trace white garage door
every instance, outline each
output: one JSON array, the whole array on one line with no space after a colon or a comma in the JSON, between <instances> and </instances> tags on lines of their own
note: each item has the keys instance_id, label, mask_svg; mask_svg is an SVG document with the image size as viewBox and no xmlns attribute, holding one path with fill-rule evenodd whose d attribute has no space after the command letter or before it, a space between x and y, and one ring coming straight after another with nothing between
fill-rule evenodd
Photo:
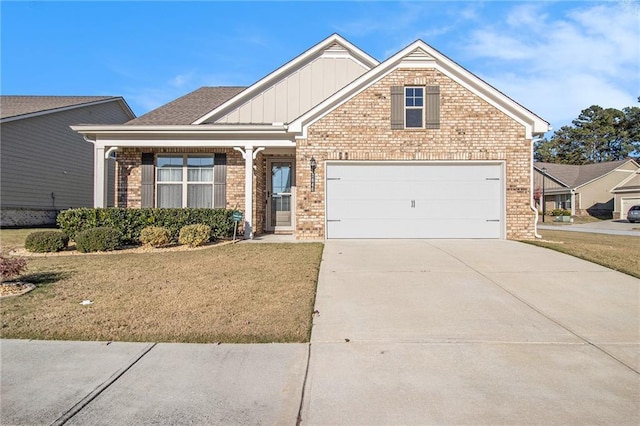
<instances>
[{"instance_id":1,"label":"white garage door","mask_svg":"<svg viewBox=\"0 0 640 426\"><path fill-rule=\"evenodd\" d=\"M501 238L504 218L502 165L494 163L426 163L414 162L398 163L365 162L361 163L328 163L326 173L326 214L327 238Z\"/></svg>"},{"instance_id":2,"label":"white garage door","mask_svg":"<svg viewBox=\"0 0 640 426\"><path fill-rule=\"evenodd\" d=\"M621 201L621 216L622 220L627 218L627 214L630 208L635 205L640 205L640 198L622 198Z\"/></svg>"}]
</instances>

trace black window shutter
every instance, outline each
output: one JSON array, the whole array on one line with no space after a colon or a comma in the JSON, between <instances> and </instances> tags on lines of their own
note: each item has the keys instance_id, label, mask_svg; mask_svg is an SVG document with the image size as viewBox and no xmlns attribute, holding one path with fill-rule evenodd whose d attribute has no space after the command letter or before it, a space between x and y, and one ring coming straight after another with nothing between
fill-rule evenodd
<instances>
[{"instance_id":1,"label":"black window shutter","mask_svg":"<svg viewBox=\"0 0 640 426\"><path fill-rule=\"evenodd\" d=\"M227 161L225 153L216 153L214 159L214 199L213 208L226 208L226 187Z\"/></svg>"},{"instance_id":2,"label":"black window shutter","mask_svg":"<svg viewBox=\"0 0 640 426\"><path fill-rule=\"evenodd\" d=\"M440 86L426 86L426 115L425 124L427 129L440 129Z\"/></svg>"},{"instance_id":3,"label":"black window shutter","mask_svg":"<svg viewBox=\"0 0 640 426\"><path fill-rule=\"evenodd\" d=\"M154 207L154 180L155 176L154 159L154 153L141 153L141 208Z\"/></svg>"},{"instance_id":4,"label":"black window shutter","mask_svg":"<svg viewBox=\"0 0 640 426\"><path fill-rule=\"evenodd\" d=\"M392 86L391 89L391 129L404 129L404 86Z\"/></svg>"}]
</instances>

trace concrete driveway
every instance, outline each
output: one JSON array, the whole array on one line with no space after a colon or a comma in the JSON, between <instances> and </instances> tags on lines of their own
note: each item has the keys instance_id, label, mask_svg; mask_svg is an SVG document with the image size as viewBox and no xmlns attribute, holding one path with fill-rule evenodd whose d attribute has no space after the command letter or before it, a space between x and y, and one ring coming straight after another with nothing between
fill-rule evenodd
<instances>
[{"instance_id":1,"label":"concrete driveway","mask_svg":"<svg viewBox=\"0 0 640 426\"><path fill-rule=\"evenodd\" d=\"M508 241L390 240L327 241L320 274L308 372L302 410L302 424L640 424L640 280L566 255L520 243Z\"/></svg>"}]
</instances>

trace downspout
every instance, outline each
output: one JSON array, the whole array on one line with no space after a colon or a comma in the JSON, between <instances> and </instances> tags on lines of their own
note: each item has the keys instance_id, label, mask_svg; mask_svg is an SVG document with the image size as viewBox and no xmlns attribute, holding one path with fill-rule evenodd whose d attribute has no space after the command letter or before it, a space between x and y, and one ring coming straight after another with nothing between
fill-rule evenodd
<instances>
[{"instance_id":1,"label":"downspout","mask_svg":"<svg viewBox=\"0 0 640 426\"><path fill-rule=\"evenodd\" d=\"M530 199L530 209L534 212L535 216L534 227L534 237L541 240L542 236L538 233L537 226L539 217L539 213L535 206L535 202L533 197L534 185L534 173L535 173L533 165L534 151L534 144L538 141L544 139L540 136L536 137L533 137L531 141L531 166L530 187L532 191ZM541 204L545 202L545 200L541 200Z\"/></svg>"}]
</instances>

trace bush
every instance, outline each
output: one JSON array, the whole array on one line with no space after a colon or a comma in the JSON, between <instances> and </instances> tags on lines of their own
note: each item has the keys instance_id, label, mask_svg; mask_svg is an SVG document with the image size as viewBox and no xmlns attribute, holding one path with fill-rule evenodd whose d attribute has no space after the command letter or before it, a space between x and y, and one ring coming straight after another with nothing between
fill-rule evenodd
<instances>
[{"instance_id":1,"label":"bush","mask_svg":"<svg viewBox=\"0 0 640 426\"><path fill-rule=\"evenodd\" d=\"M191 247L196 247L201 245L209 241L211 237L211 227L207 225L203 224L186 225L180 229L178 243L188 245Z\"/></svg>"},{"instance_id":2,"label":"bush","mask_svg":"<svg viewBox=\"0 0 640 426\"><path fill-rule=\"evenodd\" d=\"M148 208L134 209L112 208L78 208L60 212L57 217L57 222L60 228L74 240L76 234L87 229L105 226L117 229L122 234L122 242L128 244L135 244L139 243L142 229L148 226L154 226L165 227L170 231L172 240L177 242L180 229L186 225L199 224L205 224L211 227L211 235L213 239L229 237L233 236L234 224L232 217L233 210L222 209L188 208Z\"/></svg>"},{"instance_id":3,"label":"bush","mask_svg":"<svg viewBox=\"0 0 640 426\"><path fill-rule=\"evenodd\" d=\"M7 279L10 279L19 275L26 270L26 261L24 258L6 257L0 253L0 279L3 281Z\"/></svg>"},{"instance_id":4,"label":"bush","mask_svg":"<svg viewBox=\"0 0 640 426\"><path fill-rule=\"evenodd\" d=\"M146 245L154 247L159 247L167 245L171 242L171 233L167 228L155 226L150 226L143 228L140 234L140 242Z\"/></svg>"},{"instance_id":5,"label":"bush","mask_svg":"<svg viewBox=\"0 0 640 426\"><path fill-rule=\"evenodd\" d=\"M57 231L37 231L39 232L34 232L28 235L25 240L25 249L31 252L57 252L62 250L68 246L69 238L65 233Z\"/></svg>"},{"instance_id":6,"label":"bush","mask_svg":"<svg viewBox=\"0 0 640 426\"><path fill-rule=\"evenodd\" d=\"M83 253L99 251L111 251L116 249L121 243L121 235L118 230L108 227L96 227L77 233L75 239L77 250Z\"/></svg>"},{"instance_id":7,"label":"bush","mask_svg":"<svg viewBox=\"0 0 640 426\"><path fill-rule=\"evenodd\" d=\"M570 210L560 209L554 209L552 210L547 212L548 215L553 216L571 216L571 214Z\"/></svg>"}]
</instances>

